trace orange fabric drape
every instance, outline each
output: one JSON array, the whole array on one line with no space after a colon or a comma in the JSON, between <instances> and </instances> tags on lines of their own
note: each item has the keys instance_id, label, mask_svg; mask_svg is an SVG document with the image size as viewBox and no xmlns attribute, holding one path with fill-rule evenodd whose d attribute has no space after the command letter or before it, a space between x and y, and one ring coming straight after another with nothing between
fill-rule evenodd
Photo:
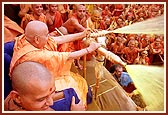
<instances>
[{"instance_id":1,"label":"orange fabric drape","mask_svg":"<svg viewBox=\"0 0 168 115\"><path fill-rule=\"evenodd\" d=\"M11 41L13 41L16 36L24 33L24 30L15 22L10 19L6 16L4 16L4 43Z\"/></svg>"}]
</instances>

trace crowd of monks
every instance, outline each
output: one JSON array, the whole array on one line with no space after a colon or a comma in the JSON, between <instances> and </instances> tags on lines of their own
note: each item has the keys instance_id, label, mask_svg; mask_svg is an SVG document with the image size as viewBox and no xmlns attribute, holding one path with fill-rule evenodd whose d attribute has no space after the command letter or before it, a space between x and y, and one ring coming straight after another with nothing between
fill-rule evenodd
<instances>
[{"instance_id":1,"label":"crowd of monks","mask_svg":"<svg viewBox=\"0 0 168 115\"><path fill-rule=\"evenodd\" d=\"M15 37L19 37L15 42L17 49L14 50L20 50L19 48L23 48L26 44L30 44L26 41L25 43L25 36L21 35L25 33L27 38L30 37L32 32L26 34L27 31L25 30L28 23L32 21L40 21L46 24L49 32L49 36L55 37L59 36L63 37L67 35L72 34L83 32L87 28L89 28L91 32L97 32L103 30L113 30L127 26L137 22L143 21L147 19L156 17L164 14L164 4L4 4L4 44L10 41L14 41ZM119 56L122 60L128 64L136 64L153 65L151 64L163 65L164 61L164 35L146 34L132 34L110 33L103 36L107 38L106 41L106 50L110 51ZM80 39L66 43L57 43L53 45L51 38L50 41L49 47L44 47L48 50L55 50L59 52L70 52L77 51L85 48L83 41ZM81 78L73 77L68 79L72 81L75 80L80 82L76 84L70 83L70 85L74 85L75 90L79 96L84 102L86 105L86 96L82 96L87 94L88 90L87 83ZM62 65L65 65L66 62L68 66L67 67L63 66L63 70L58 72L54 72L57 70L50 70L54 76L58 76L62 74L66 74L66 72L72 76L76 76L69 72L71 65L72 61L64 61L68 59L69 53L66 53L62 58L62 62L58 62ZM23 51L18 51L16 56L12 61L10 70L14 65L16 63L21 63L28 58L34 56L37 58L35 54L32 54L19 62L16 60L22 57L17 55L26 54L23 49ZM91 52L87 50L87 61L91 60L93 55L97 56L96 55L95 49ZM58 82L55 81L56 87L59 91L70 86L65 86L61 85L60 81ZM84 67L80 64L80 58L76 58L75 64L81 69ZM107 60L105 63L105 67L109 70L113 63ZM45 62L46 67L53 65ZM38 26L35 24L30 27ZM66 84L66 83L62 81L62 84ZM37 57L42 57L42 54ZM29 45L30 49L33 48ZM50 69L53 67L47 67ZM46 58L51 58L46 56Z\"/></svg>"},{"instance_id":2,"label":"crowd of monks","mask_svg":"<svg viewBox=\"0 0 168 115\"><path fill-rule=\"evenodd\" d=\"M4 34L5 38L5 42L13 39L13 37L18 35L24 32L25 27L27 23L33 20L38 20L46 23L49 29L50 34L57 36L61 34L54 28L58 28L62 34L61 35L77 33L83 31L86 27L91 28L94 32L98 30L112 30L126 26L138 22L151 18L162 15L164 12L164 4L94 4L83 4L79 5L75 4L32 4L34 5L28 4L6 4L4 8L7 9L8 7L8 11L4 11L5 14L4 18L5 32ZM114 34L112 33L105 36L108 38L107 43L107 49L120 56L123 60L129 64L154 64L158 62L163 64L164 44L164 35L146 34ZM78 40L77 41L64 44L58 46L59 51L72 51L81 49L83 46L82 41ZM10 20L15 21L18 25L13 24L13 27L9 22ZM91 56L89 54L87 57L89 61ZM134 44L135 45L131 48L130 44ZM86 20L88 20L88 25L86 24ZM107 67L108 68L111 64L108 64ZM9 12L11 8L12 12ZM144 50L137 50L142 49Z\"/></svg>"}]
</instances>

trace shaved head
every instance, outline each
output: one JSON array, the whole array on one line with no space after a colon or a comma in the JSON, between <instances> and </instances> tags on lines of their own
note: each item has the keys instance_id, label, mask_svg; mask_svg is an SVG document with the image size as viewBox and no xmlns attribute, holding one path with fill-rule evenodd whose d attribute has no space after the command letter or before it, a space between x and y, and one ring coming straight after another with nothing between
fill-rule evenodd
<instances>
[{"instance_id":1,"label":"shaved head","mask_svg":"<svg viewBox=\"0 0 168 115\"><path fill-rule=\"evenodd\" d=\"M39 48L39 49L43 47L44 47L44 46L46 43L48 39L48 28L46 24L40 21L30 21L27 25L25 29L26 40L30 42L28 43L30 43L37 48Z\"/></svg>"},{"instance_id":2,"label":"shaved head","mask_svg":"<svg viewBox=\"0 0 168 115\"><path fill-rule=\"evenodd\" d=\"M92 15L91 13L91 18L93 22L97 21L101 18L101 14L99 10L93 10Z\"/></svg>"},{"instance_id":3,"label":"shaved head","mask_svg":"<svg viewBox=\"0 0 168 115\"><path fill-rule=\"evenodd\" d=\"M25 32L26 36L30 37L28 36L42 35L40 34L44 33L48 32L48 28L46 24L40 21L30 21L27 25L25 29Z\"/></svg>"},{"instance_id":4,"label":"shaved head","mask_svg":"<svg viewBox=\"0 0 168 115\"><path fill-rule=\"evenodd\" d=\"M83 7L85 8L86 6L83 4L77 4L76 7L78 11L81 7Z\"/></svg>"},{"instance_id":5,"label":"shaved head","mask_svg":"<svg viewBox=\"0 0 168 115\"><path fill-rule=\"evenodd\" d=\"M100 15L101 14L99 10L93 10L92 15Z\"/></svg>"},{"instance_id":6,"label":"shaved head","mask_svg":"<svg viewBox=\"0 0 168 115\"><path fill-rule=\"evenodd\" d=\"M49 84L54 83L54 78L50 73L47 68L40 64L35 62L25 62L20 64L15 67L12 73L12 83L13 89L20 93L21 94L25 94L29 92L31 92L31 90L33 90L37 89L37 90Z\"/></svg>"}]
</instances>

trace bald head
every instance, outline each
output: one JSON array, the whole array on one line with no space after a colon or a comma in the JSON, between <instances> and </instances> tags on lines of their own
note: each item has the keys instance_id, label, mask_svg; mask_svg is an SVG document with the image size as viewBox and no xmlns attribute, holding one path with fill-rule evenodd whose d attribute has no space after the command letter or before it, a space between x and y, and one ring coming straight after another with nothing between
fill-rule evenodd
<instances>
[{"instance_id":1,"label":"bald head","mask_svg":"<svg viewBox=\"0 0 168 115\"><path fill-rule=\"evenodd\" d=\"M40 21L30 21L27 25L25 29L25 35L29 37L37 35L40 35L44 33L48 32L48 28L46 24Z\"/></svg>"},{"instance_id":2,"label":"bald head","mask_svg":"<svg viewBox=\"0 0 168 115\"><path fill-rule=\"evenodd\" d=\"M48 38L47 39L48 32L48 28L46 24L40 21L30 21L27 25L25 29L25 33L27 41L29 41L29 43L30 43L34 46L38 48L42 48L45 44L46 43Z\"/></svg>"},{"instance_id":3,"label":"bald head","mask_svg":"<svg viewBox=\"0 0 168 115\"><path fill-rule=\"evenodd\" d=\"M26 62L22 63L15 67L12 73L12 83L13 89L19 92L20 93L24 94L28 92L32 92L29 90L34 89L39 89L43 86L50 84L54 82L54 78L51 75L47 68L40 64L35 62Z\"/></svg>"},{"instance_id":4,"label":"bald head","mask_svg":"<svg viewBox=\"0 0 168 115\"><path fill-rule=\"evenodd\" d=\"M92 15L100 15L101 14L99 10L93 10Z\"/></svg>"},{"instance_id":5,"label":"bald head","mask_svg":"<svg viewBox=\"0 0 168 115\"><path fill-rule=\"evenodd\" d=\"M101 14L99 10L93 10L92 15L91 13L91 18L93 22L98 21L99 21L100 18L101 20Z\"/></svg>"}]
</instances>

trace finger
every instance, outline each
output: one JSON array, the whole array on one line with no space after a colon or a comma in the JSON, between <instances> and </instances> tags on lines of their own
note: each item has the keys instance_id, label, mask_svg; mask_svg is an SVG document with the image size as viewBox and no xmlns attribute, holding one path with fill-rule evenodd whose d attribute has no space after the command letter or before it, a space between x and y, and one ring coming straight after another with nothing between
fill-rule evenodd
<instances>
[{"instance_id":1,"label":"finger","mask_svg":"<svg viewBox=\"0 0 168 115\"><path fill-rule=\"evenodd\" d=\"M91 32L95 32L94 31L89 28L90 33Z\"/></svg>"},{"instance_id":2,"label":"finger","mask_svg":"<svg viewBox=\"0 0 168 115\"><path fill-rule=\"evenodd\" d=\"M75 105L75 97L73 95L71 105Z\"/></svg>"}]
</instances>

